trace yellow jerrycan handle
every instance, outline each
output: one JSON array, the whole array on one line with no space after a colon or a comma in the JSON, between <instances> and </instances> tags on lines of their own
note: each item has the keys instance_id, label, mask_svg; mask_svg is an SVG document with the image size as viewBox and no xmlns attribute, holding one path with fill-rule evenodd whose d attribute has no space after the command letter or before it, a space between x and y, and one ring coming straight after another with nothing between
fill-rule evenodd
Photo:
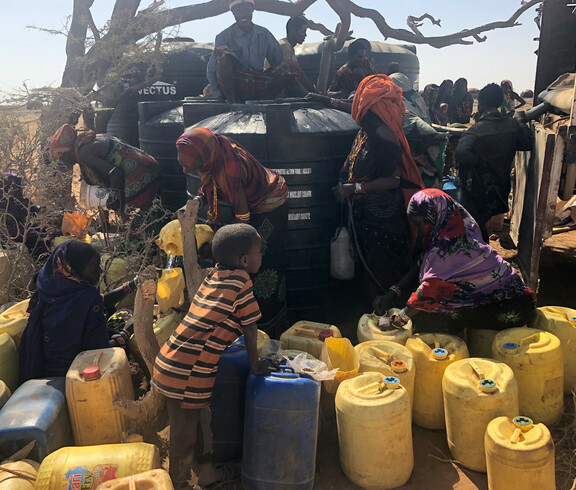
<instances>
[{"instance_id":1,"label":"yellow jerrycan handle","mask_svg":"<svg viewBox=\"0 0 576 490\"><path fill-rule=\"evenodd\" d=\"M396 359L396 355L392 354L389 354L382 350L374 346L371 346L370 349L373 355L384 363L389 370L391 374L391 376L395 376L397 374L403 373L407 371L408 367L405 361L398 359Z\"/></svg>"},{"instance_id":2,"label":"yellow jerrycan handle","mask_svg":"<svg viewBox=\"0 0 576 490\"><path fill-rule=\"evenodd\" d=\"M300 334L307 337L311 337L316 338L318 337L318 333L313 329L308 328L304 327L297 327L292 331L296 334Z\"/></svg>"},{"instance_id":3,"label":"yellow jerrycan handle","mask_svg":"<svg viewBox=\"0 0 576 490\"><path fill-rule=\"evenodd\" d=\"M534 341L536 341L536 343L539 339L540 333L536 333L531 335L530 335L521 339L520 343L520 347L533 342Z\"/></svg>"},{"instance_id":4,"label":"yellow jerrycan handle","mask_svg":"<svg viewBox=\"0 0 576 490\"><path fill-rule=\"evenodd\" d=\"M469 364L472 370L474 375L476 376L478 380L481 380L485 378L485 374L484 373L478 365L473 361L469 361L468 365Z\"/></svg>"}]
</instances>

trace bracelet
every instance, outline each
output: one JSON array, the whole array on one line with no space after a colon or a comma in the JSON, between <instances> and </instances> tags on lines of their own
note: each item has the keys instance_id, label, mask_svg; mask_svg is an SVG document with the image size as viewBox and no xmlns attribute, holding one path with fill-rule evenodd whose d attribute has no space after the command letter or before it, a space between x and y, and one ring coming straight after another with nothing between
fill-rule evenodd
<instances>
[{"instance_id":1,"label":"bracelet","mask_svg":"<svg viewBox=\"0 0 576 490\"><path fill-rule=\"evenodd\" d=\"M244 214L235 214L236 219L237 219L244 222L249 222L251 215L251 214L252 213L248 212Z\"/></svg>"},{"instance_id":2,"label":"bracelet","mask_svg":"<svg viewBox=\"0 0 576 490\"><path fill-rule=\"evenodd\" d=\"M108 175L111 175L114 171L118 169L118 167L114 166L108 173Z\"/></svg>"},{"instance_id":3,"label":"bracelet","mask_svg":"<svg viewBox=\"0 0 576 490\"><path fill-rule=\"evenodd\" d=\"M406 325L410 320L410 318L406 313L404 309L402 309L398 314L398 316L403 324L404 325Z\"/></svg>"},{"instance_id":4,"label":"bracelet","mask_svg":"<svg viewBox=\"0 0 576 490\"><path fill-rule=\"evenodd\" d=\"M363 188L363 184L359 182L358 182L354 184L354 194L359 194L364 192Z\"/></svg>"},{"instance_id":5,"label":"bracelet","mask_svg":"<svg viewBox=\"0 0 576 490\"><path fill-rule=\"evenodd\" d=\"M389 287L389 291L390 291L394 292L399 298L402 294L402 290L397 285L393 285Z\"/></svg>"},{"instance_id":6,"label":"bracelet","mask_svg":"<svg viewBox=\"0 0 576 490\"><path fill-rule=\"evenodd\" d=\"M129 294L134 291L132 291L132 290L129 282L126 282L122 284L123 291L127 294Z\"/></svg>"}]
</instances>

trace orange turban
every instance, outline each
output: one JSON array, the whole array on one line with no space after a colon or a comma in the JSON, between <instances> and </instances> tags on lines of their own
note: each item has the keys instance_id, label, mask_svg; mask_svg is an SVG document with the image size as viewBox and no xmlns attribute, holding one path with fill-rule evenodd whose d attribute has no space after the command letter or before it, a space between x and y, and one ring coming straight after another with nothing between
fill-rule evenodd
<instances>
[{"instance_id":1,"label":"orange turban","mask_svg":"<svg viewBox=\"0 0 576 490\"><path fill-rule=\"evenodd\" d=\"M51 160L59 160L64 154L69 152L74 154L75 144L76 144L77 132L70 124L65 124L60 127L52 137L49 148L49 155Z\"/></svg>"}]
</instances>

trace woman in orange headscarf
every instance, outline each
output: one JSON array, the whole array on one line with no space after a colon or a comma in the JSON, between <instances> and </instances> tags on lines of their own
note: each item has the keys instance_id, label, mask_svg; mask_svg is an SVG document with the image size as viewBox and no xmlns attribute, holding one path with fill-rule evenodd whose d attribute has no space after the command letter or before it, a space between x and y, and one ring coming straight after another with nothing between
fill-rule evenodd
<instances>
[{"instance_id":1,"label":"woman in orange headscarf","mask_svg":"<svg viewBox=\"0 0 576 490\"><path fill-rule=\"evenodd\" d=\"M259 232L263 242L263 254L261 268L253 279L255 295L263 315L257 326L274 338L278 338L287 327L285 275L286 261L286 243L288 219L287 186L283 177L265 167L241 145L231 139L204 128L189 128L177 139L178 159L185 173L197 173L202 181L198 198L205 204L209 204L208 218L217 224L221 223L219 200L229 203L233 209L236 221L249 223Z\"/></svg>"},{"instance_id":2,"label":"woman in orange headscarf","mask_svg":"<svg viewBox=\"0 0 576 490\"><path fill-rule=\"evenodd\" d=\"M68 124L63 124L54 135L50 143L50 159L55 160L60 160L69 165L79 164L83 180L90 185L101 185L118 191L118 198L107 203L107 208L117 210L126 219L126 207L146 209L151 207L153 199L160 190L160 173L157 161L151 156L139 149L126 144L114 137L106 134L97 134L93 131L78 131Z\"/></svg>"},{"instance_id":3,"label":"woman in orange headscarf","mask_svg":"<svg viewBox=\"0 0 576 490\"><path fill-rule=\"evenodd\" d=\"M408 203L413 194L423 187L421 176L413 159L402 128L402 120L405 114L405 106L402 100L402 90L394 84L388 76L381 74L365 77L358 87L350 110L353 118L361 128L357 135L350 153L342 169L342 179L344 183L333 188L338 200L343 201L350 200L353 207L353 222L365 268L365 282L369 293L372 297L385 292L409 270L412 262L410 232L406 211ZM345 110L344 102L333 104Z\"/></svg>"}]
</instances>

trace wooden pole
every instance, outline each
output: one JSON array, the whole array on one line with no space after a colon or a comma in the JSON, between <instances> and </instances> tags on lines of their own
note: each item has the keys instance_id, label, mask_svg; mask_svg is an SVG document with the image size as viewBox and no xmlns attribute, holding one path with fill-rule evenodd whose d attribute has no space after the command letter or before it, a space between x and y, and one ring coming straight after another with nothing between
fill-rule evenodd
<instances>
[{"instance_id":1,"label":"wooden pole","mask_svg":"<svg viewBox=\"0 0 576 490\"><path fill-rule=\"evenodd\" d=\"M195 199L188 200L184 210L179 210L177 216L181 226L181 231L183 246L183 262L189 301L192 301L198 288L201 284L203 279L203 275L198 263L196 243L195 227L199 208L199 201Z\"/></svg>"}]
</instances>

